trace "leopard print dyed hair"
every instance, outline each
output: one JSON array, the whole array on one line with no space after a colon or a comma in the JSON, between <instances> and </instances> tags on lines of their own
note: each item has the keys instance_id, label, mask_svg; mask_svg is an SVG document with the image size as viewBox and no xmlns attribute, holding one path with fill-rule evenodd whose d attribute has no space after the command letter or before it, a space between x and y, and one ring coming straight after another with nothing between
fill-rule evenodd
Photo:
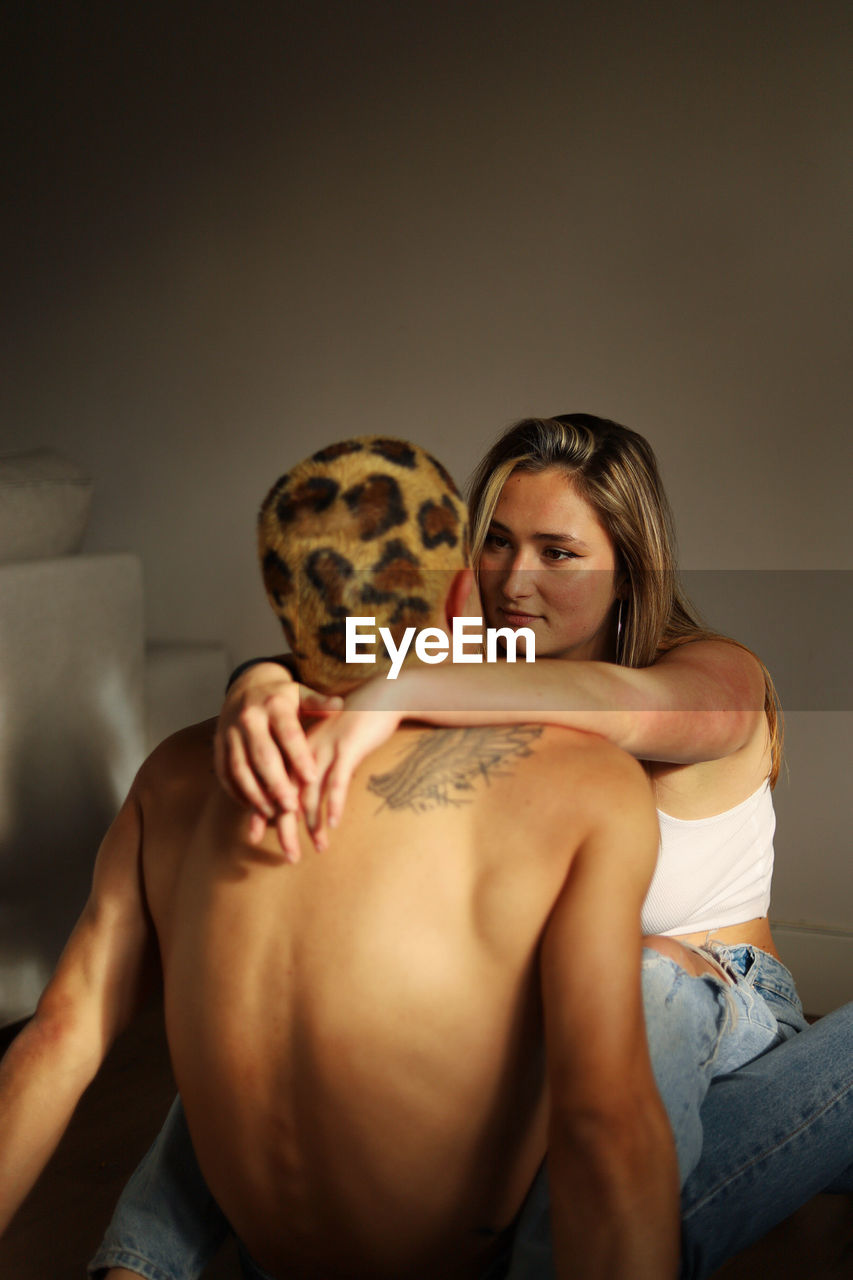
<instances>
[{"instance_id":1,"label":"leopard print dyed hair","mask_svg":"<svg viewBox=\"0 0 853 1280\"><path fill-rule=\"evenodd\" d=\"M376 664L345 663L345 620L348 615L376 618L374 630L386 625L398 644L407 625L421 628L433 623L454 573L469 563L467 509L448 471L424 450L406 441L367 435L334 444L315 453L279 479L267 495L258 517L259 552L266 591L296 660L301 681L318 690L340 692L387 669L383 644L376 642Z\"/></svg>"}]
</instances>

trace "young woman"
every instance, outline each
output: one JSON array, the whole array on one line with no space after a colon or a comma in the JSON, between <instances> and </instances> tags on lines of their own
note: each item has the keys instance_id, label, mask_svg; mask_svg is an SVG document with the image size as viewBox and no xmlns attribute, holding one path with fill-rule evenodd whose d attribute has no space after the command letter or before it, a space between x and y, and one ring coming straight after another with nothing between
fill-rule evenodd
<instances>
[{"instance_id":1,"label":"young woman","mask_svg":"<svg viewBox=\"0 0 853 1280\"><path fill-rule=\"evenodd\" d=\"M320 849L341 811L352 771L408 715L445 725L542 721L599 733L644 761L658 799L662 851L644 911L643 929L649 936L643 976L648 1035L659 1088L673 1123L685 1193L685 1274L701 1276L848 1169L839 1187L852 1187L853 1005L808 1032L791 976L776 956L768 921L774 818L770 793L779 768L781 738L773 683L757 658L745 648L702 627L677 589L669 512L652 451L642 436L587 414L557 418L525 420L504 434L477 469L471 495L473 557L487 626L532 632L537 661L404 669L397 681L373 680L341 704L308 693L277 666L259 665L236 682L223 710L216 756L220 777L232 794L257 810L256 829L274 820L286 857L295 858L299 798ZM547 1184L543 1173L529 1201L519 1230L511 1280L539 1271L548 1252ZM299 709L324 716L305 738L299 723ZM712 1105L726 1082L728 1110ZM731 1197L744 1195L739 1213Z\"/></svg>"}]
</instances>

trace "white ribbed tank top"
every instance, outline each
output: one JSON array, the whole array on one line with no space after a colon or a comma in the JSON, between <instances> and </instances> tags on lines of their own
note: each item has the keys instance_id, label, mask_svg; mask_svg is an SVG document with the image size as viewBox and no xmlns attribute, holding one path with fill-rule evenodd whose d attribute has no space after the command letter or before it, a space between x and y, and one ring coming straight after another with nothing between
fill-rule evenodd
<instances>
[{"instance_id":1,"label":"white ribbed tank top","mask_svg":"<svg viewBox=\"0 0 853 1280\"><path fill-rule=\"evenodd\" d=\"M768 914L774 855L773 840L776 819L768 780L752 796L733 808L715 816L694 820L680 820L658 810L661 836L657 866L643 907L642 924L644 933L675 935L713 930Z\"/></svg>"}]
</instances>

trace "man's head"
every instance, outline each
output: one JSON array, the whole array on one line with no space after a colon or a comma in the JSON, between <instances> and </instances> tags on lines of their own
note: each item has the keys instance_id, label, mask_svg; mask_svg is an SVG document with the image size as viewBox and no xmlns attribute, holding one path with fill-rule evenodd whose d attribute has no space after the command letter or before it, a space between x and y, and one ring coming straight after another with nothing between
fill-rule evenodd
<instances>
[{"instance_id":1,"label":"man's head","mask_svg":"<svg viewBox=\"0 0 853 1280\"><path fill-rule=\"evenodd\" d=\"M345 621L348 616L364 616L389 629L397 645L406 627L420 628L444 622L444 605L454 575L468 564L467 510L446 468L418 446L399 440L367 435L322 448L279 479L268 494L259 514L259 552L267 595L299 665L300 679L318 690L338 693L388 668L382 645L378 645L376 665L345 663Z\"/></svg>"}]
</instances>

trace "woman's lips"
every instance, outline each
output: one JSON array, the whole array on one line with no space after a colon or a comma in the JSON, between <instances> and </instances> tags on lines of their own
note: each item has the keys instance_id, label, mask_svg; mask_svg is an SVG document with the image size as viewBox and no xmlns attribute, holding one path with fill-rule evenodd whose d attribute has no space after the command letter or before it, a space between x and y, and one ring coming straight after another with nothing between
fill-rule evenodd
<instances>
[{"instance_id":1,"label":"woman's lips","mask_svg":"<svg viewBox=\"0 0 853 1280\"><path fill-rule=\"evenodd\" d=\"M500 609L500 612L508 624L513 627L518 627L527 626L539 619L539 615L534 615L509 611L505 609Z\"/></svg>"}]
</instances>

